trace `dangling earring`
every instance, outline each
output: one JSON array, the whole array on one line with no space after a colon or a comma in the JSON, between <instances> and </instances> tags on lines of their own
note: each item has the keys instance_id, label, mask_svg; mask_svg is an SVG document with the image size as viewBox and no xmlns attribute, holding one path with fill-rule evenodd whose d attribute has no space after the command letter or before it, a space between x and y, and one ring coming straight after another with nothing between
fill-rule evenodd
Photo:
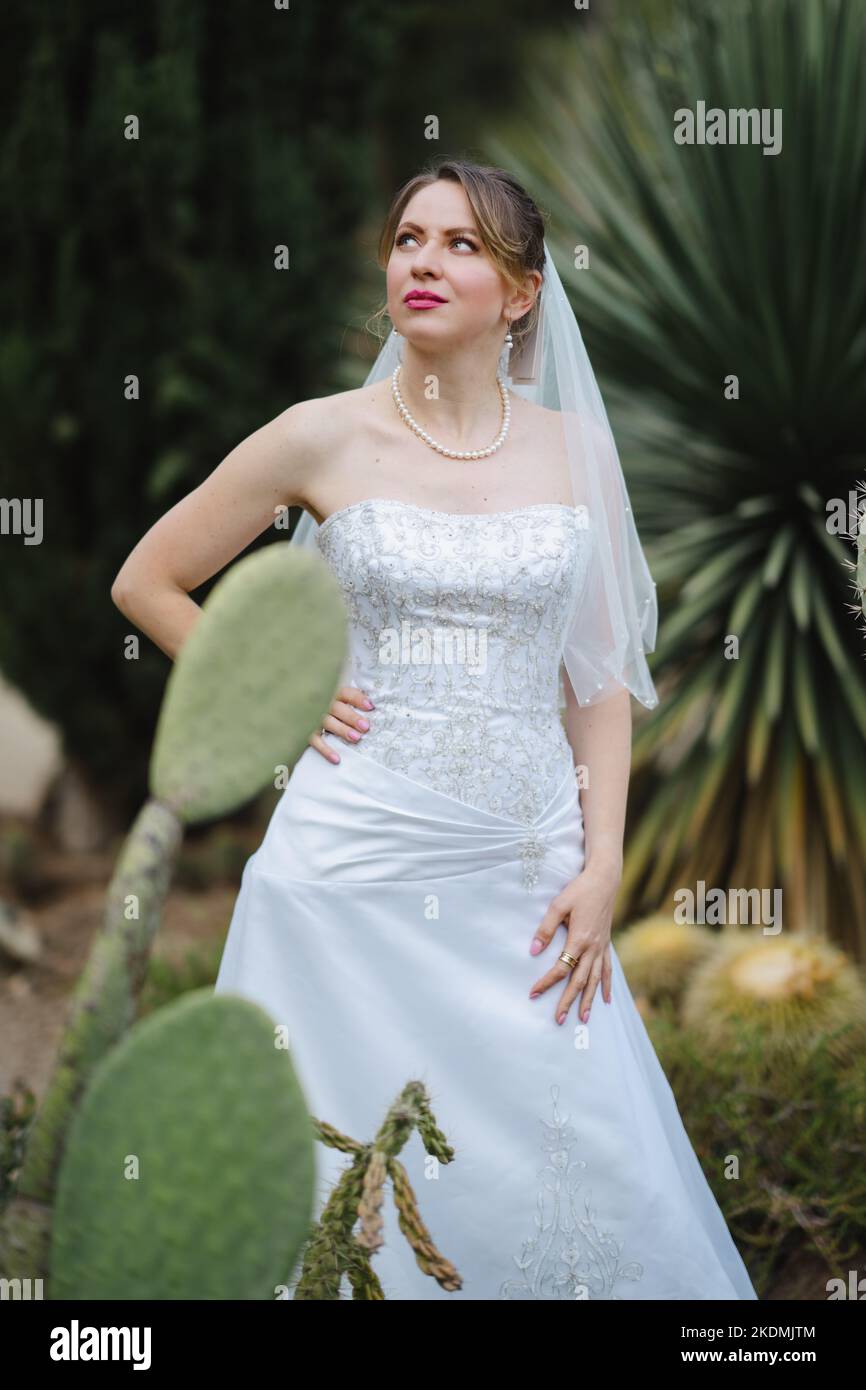
<instances>
[{"instance_id":1,"label":"dangling earring","mask_svg":"<svg viewBox=\"0 0 866 1390\"><path fill-rule=\"evenodd\" d=\"M394 326L393 331L398 340L396 344L396 354L398 362L403 363L403 338L399 331Z\"/></svg>"},{"instance_id":2,"label":"dangling earring","mask_svg":"<svg viewBox=\"0 0 866 1390\"><path fill-rule=\"evenodd\" d=\"M508 320L508 329L500 355L499 362L499 373L504 379L508 379L510 358L513 341L510 324Z\"/></svg>"}]
</instances>

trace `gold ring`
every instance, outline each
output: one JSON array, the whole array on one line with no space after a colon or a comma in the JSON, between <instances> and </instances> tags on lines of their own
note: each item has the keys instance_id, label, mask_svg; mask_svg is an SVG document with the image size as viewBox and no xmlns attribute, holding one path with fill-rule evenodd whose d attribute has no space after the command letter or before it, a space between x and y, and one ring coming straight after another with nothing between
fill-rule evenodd
<instances>
[{"instance_id":1,"label":"gold ring","mask_svg":"<svg viewBox=\"0 0 866 1390\"><path fill-rule=\"evenodd\" d=\"M565 951L560 954L559 958L571 968L576 967L579 962L578 960Z\"/></svg>"}]
</instances>

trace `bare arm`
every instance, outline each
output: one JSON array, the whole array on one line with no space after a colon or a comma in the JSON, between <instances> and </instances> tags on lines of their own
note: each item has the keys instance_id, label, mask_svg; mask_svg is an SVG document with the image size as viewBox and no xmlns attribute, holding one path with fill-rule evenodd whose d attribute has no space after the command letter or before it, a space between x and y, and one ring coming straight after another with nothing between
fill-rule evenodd
<instances>
[{"instance_id":1,"label":"bare arm","mask_svg":"<svg viewBox=\"0 0 866 1390\"><path fill-rule=\"evenodd\" d=\"M565 726L577 769L587 768L586 785L579 790L584 822L584 868L552 901L536 932L531 951L536 955L550 945L560 924L566 924L565 949L576 965L556 959L549 970L533 985L530 998L561 984L565 985L556 1006L557 1023L563 1023L574 1000L581 995L580 1019L587 1023L595 993L600 982L604 1001L611 1002L612 976L610 937L612 918L622 873L624 827L631 759L631 696L626 688L593 705L579 706L566 670L562 671L566 703Z\"/></svg>"},{"instance_id":2,"label":"bare arm","mask_svg":"<svg viewBox=\"0 0 866 1390\"><path fill-rule=\"evenodd\" d=\"M110 595L116 606L167 655L174 659L202 612L188 594L224 567L270 525L283 507L301 504L301 494L315 455L317 400L296 403L239 443L200 485L162 516L135 546L115 578Z\"/></svg>"},{"instance_id":3,"label":"bare arm","mask_svg":"<svg viewBox=\"0 0 866 1390\"><path fill-rule=\"evenodd\" d=\"M632 722L630 693L625 689L596 704L581 707L575 698L567 672L563 671L563 683L566 699L565 728L577 768L586 767L585 781L589 784L581 787L580 796L584 819L586 867L603 864L619 877L622 870L623 842L631 759Z\"/></svg>"}]
</instances>

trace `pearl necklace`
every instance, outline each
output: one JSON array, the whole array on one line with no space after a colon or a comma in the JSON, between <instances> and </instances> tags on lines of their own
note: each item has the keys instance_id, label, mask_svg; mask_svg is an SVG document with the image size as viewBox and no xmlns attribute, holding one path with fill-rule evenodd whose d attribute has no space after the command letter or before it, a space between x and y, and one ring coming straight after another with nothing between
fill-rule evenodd
<instances>
[{"instance_id":1,"label":"pearl necklace","mask_svg":"<svg viewBox=\"0 0 866 1390\"><path fill-rule=\"evenodd\" d=\"M398 363L392 374L392 393L399 412L405 423L428 445L442 455L460 460L473 460L487 457L502 446L509 430L511 409L507 387L501 375L497 372L497 384L499 388L502 404L502 428L493 443L485 449L464 452L451 450L433 439L431 435L422 428L409 411L404 402L398 386L398 377L402 364Z\"/></svg>"}]
</instances>

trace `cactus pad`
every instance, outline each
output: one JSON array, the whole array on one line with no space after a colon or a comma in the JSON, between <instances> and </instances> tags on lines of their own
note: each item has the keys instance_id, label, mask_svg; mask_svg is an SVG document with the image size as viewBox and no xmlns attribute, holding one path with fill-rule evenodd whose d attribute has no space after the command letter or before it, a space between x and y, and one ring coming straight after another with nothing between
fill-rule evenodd
<instances>
[{"instance_id":1,"label":"cactus pad","mask_svg":"<svg viewBox=\"0 0 866 1390\"><path fill-rule=\"evenodd\" d=\"M223 1299L268 1300L287 1280L311 1227L314 1172L314 1128L288 1052L275 1046L274 1024L265 1012L247 1000L206 989L193 992L138 1024L98 1067L71 1126L59 1176L52 1234L50 1298L55 1299Z\"/></svg>"},{"instance_id":2,"label":"cactus pad","mask_svg":"<svg viewBox=\"0 0 866 1390\"><path fill-rule=\"evenodd\" d=\"M214 818L243 804L273 779L275 766L293 764L324 717L337 685L346 647L347 616L341 590L324 560L316 553L276 543L241 559L225 574L204 603L202 615L181 648L167 684L150 765L151 790L187 823Z\"/></svg>"}]
</instances>

